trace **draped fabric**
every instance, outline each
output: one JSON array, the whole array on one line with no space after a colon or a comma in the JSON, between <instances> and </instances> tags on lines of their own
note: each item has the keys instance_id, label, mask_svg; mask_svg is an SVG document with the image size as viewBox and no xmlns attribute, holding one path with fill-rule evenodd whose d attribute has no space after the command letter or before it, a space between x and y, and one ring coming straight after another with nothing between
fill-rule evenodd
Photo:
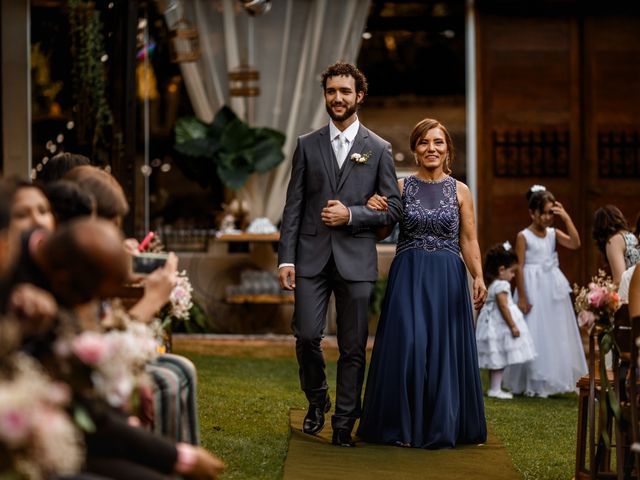
<instances>
[{"instance_id":1,"label":"draped fabric","mask_svg":"<svg viewBox=\"0 0 640 480\"><path fill-rule=\"evenodd\" d=\"M319 127L328 121L320 84L320 76L327 66L339 60L354 62L357 57L371 0L273 0L271 11L264 15L250 17L236 0L173 0L164 14L170 29L182 16L199 30L201 57L197 62L180 64L188 94L197 117L202 121L210 122L218 109L226 103L241 117L255 126L274 128L287 134L284 149L285 161L267 174L252 176L240 193L240 197L249 200L251 217L267 216L274 223L280 220L290 173L291 160L298 136ZM260 96L247 100L229 96L227 74L242 64L248 64L260 72Z\"/></svg>"}]
</instances>

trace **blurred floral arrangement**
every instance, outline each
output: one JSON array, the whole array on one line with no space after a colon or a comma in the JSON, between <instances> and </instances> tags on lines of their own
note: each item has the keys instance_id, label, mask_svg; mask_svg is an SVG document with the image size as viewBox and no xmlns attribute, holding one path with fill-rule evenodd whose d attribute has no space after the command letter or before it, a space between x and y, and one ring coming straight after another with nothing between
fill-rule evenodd
<instances>
[{"instance_id":1,"label":"blurred floral arrangement","mask_svg":"<svg viewBox=\"0 0 640 480\"><path fill-rule=\"evenodd\" d=\"M188 320L190 311L193 306L192 296L193 288L187 275L185 269L178 273L177 282L170 295L170 301L168 305L168 317L177 319L178 320Z\"/></svg>"},{"instance_id":2,"label":"blurred floral arrangement","mask_svg":"<svg viewBox=\"0 0 640 480\"><path fill-rule=\"evenodd\" d=\"M110 405L130 411L139 405L137 394L149 387L149 380L144 370L145 365L157 357L157 345L156 336L151 328L138 322L130 322L125 330L112 330L105 333L90 331L86 331L78 335L62 335L54 344L54 352L60 363L60 371L62 378L70 384L74 391L93 393Z\"/></svg>"},{"instance_id":3,"label":"blurred floral arrangement","mask_svg":"<svg viewBox=\"0 0 640 480\"><path fill-rule=\"evenodd\" d=\"M589 331L595 326L606 328L612 325L614 315L620 306L620 298L617 292L617 288L610 276L607 276L603 270L599 270L597 276L592 277L592 281L585 287L580 287L575 283L573 289L575 296L574 306L578 317L578 322L581 327L586 327Z\"/></svg>"},{"instance_id":4,"label":"blurred floral arrangement","mask_svg":"<svg viewBox=\"0 0 640 480\"><path fill-rule=\"evenodd\" d=\"M605 355L615 349L619 354L619 348L614 337L614 316L621 304L616 285L610 276L606 275L604 271L600 269L597 274L586 287L580 287L575 283L573 290L575 296L574 307L578 316L578 322L580 326L586 328L590 334L596 333L599 349L600 362L599 360L601 386L600 391L600 408L601 414L607 422L610 412L619 420L621 413L618 398L609 381L606 369ZM602 437L606 447L610 448L610 439L607 430L602 430Z\"/></svg>"},{"instance_id":5,"label":"blurred floral arrangement","mask_svg":"<svg viewBox=\"0 0 640 480\"><path fill-rule=\"evenodd\" d=\"M45 375L35 360L23 354L14 353L2 359L2 374L0 380L0 478L23 478L39 480L58 475L72 474L80 470L84 458L84 448L80 432L65 409L71 401L71 390L64 384L55 382Z\"/></svg>"},{"instance_id":6,"label":"blurred floral arrangement","mask_svg":"<svg viewBox=\"0 0 640 480\"><path fill-rule=\"evenodd\" d=\"M171 332L178 331L183 331L189 333L198 333L206 331L207 325L207 321L206 314L200 305L195 302L192 295L193 288L185 269L178 273L177 283L170 295L170 300L161 310L158 315L160 325L164 332L164 351L170 351L171 347L170 336ZM158 253L165 252L165 248L159 236L154 234L145 250L148 252Z\"/></svg>"}]
</instances>

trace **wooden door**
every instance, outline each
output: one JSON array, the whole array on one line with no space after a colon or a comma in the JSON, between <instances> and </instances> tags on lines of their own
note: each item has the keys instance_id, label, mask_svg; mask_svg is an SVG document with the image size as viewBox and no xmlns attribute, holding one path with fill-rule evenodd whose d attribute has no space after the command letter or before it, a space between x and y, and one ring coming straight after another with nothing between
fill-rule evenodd
<instances>
[{"instance_id":1,"label":"wooden door","mask_svg":"<svg viewBox=\"0 0 640 480\"><path fill-rule=\"evenodd\" d=\"M580 66L579 47L580 34L576 21L570 18L546 18L493 15L480 15L478 47L479 137L478 187L479 209L478 220L481 248L485 252L492 244L508 240L514 245L517 233L531 223L525 194L532 184L542 184L552 191L570 213L579 229L583 227L580 213L580 193L575 187L581 183L581 171L579 105ZM580 253L559 250L562 269L572 281L580 274Z\"/></svg>"},{"instance_id":2,"label":"wooden door","mask_svg":"<svg viewBox=\"0 0 640 480\"><path fill-rule=\"evenodd\" d=\"M479 146L478 159L479 237L483 252L495 243L507 240L514 242L517 232L529 224L525 193L532 184L544 184L563 203L580 232L583 246L579 251L573 252L559 248L561 268L571 282L584 283L603 263L591 237L593 212L606 203L616 204L632 223L640 209L640 15L598 17L564 12L561 17L484 14L480 12L478 26L478 118ZM555 226L564 230L563 223L557 219Z\"/></svg>"},{"instance_id":3,"label":"wooden door","mask_svg":"<svg viewBox=\"0 0 640 480\"><path fill-rule=\"evenodd\" d=\"M583 49L584 69L583 95L584 101L584 159L582 166L586 173L584 189L585 223L588 227L589 239L586 243L585 260L589 274L595 273L598 267L604 265L602 257L590 237L593 214L596 209L607 204L613 204L620 208L630 223L634 224L640 209L640 16L610 16L606 17L587 17L584 21Z\"/></svg>"}]
</instances>

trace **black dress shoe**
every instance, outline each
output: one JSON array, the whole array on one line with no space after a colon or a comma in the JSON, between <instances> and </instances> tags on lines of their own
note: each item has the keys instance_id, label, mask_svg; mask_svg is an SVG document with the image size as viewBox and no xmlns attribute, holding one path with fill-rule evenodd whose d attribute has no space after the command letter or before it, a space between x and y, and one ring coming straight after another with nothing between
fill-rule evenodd
<instances>
[{"instance_id":1,"label":"black dress shoe","mask_svg":"<svg viewBox=\"0 0 640 480\"><path fill-rule=\"evenodd\" d=\"M314 435L320 432L324 426L325 420L325 413L329 411L331 407L331 403L329 395L327 394L324 404L310 403L307 414L304 419L303 426L303 432L309 434Z\"/></svg>"},{"instance_id":2,"label":"black dress shoe","mask_svg":"<svg viewBox=\"0 0 640 480\"><path fill-rule=\"evenodd\" d=\"M355 443L352 439L350 430L346 429L339 428L334 430L332 438L332 444L344 447L355 447Z\"/></svg>"}]
</instances>

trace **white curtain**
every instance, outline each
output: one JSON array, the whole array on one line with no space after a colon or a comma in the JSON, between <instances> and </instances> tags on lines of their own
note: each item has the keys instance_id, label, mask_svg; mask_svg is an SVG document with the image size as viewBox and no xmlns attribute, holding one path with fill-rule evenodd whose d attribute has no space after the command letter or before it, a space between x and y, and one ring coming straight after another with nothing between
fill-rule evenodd
<instances>
[{"instance_id":1,"label":"white curtain","mask_svg":"<svg viewBox=\"0 0 640 480\"><path fill-rule=\"evenodd\" d=\"M271 11L264 15L252 17L245 12L239 2L232 0L175 0L169 3L165 16L170 27L182 16L198 28L202 55L198 62L180 64L190 99L197 117L209 123L218 109L227 103L241 118L251 120L252 126L271 127L286 134L283 163L269 173L252 177L240 193L241 197L248 200L252 218L265 216L277 224L282 213L293 153L297 137L328 122L320 82L321 74L327 66L339 60L354 62L357 57L371 0L273 0ZM260 72L260 96L246 102L242 99L229 97L227 75L230 70L247 63Z\"/></svg>"}]
</instances>

